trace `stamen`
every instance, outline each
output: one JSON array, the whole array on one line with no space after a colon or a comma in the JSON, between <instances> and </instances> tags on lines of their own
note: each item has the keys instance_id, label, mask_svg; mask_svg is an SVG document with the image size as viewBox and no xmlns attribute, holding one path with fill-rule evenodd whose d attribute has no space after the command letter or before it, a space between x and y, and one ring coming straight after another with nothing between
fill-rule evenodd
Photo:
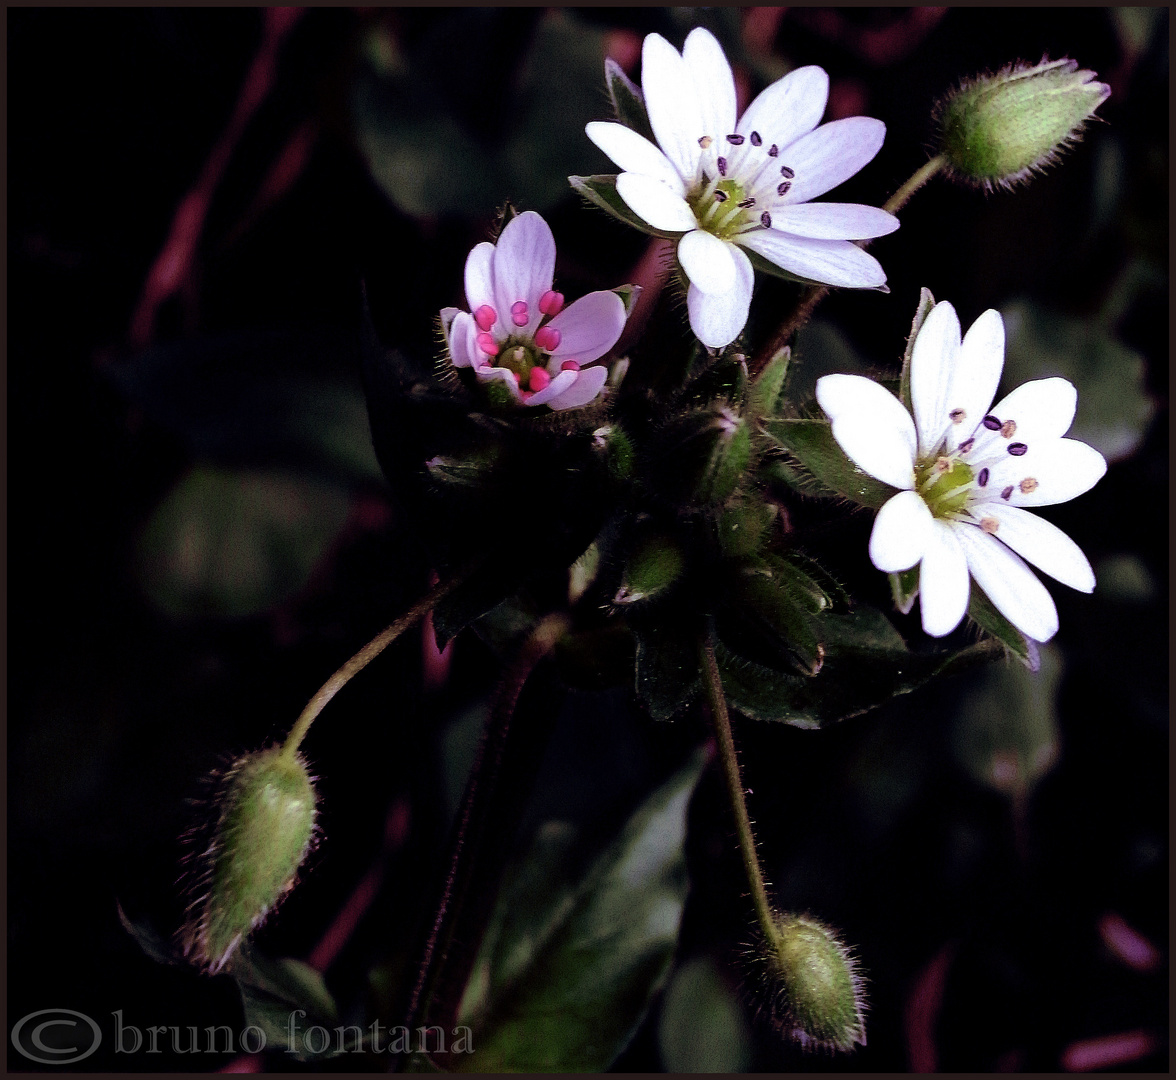
<instances>
[{"instance_id":1,"label":"stamen","mask_svg":"<svg viewBox=\"0 0 1176 1080\"><path fill-rule=\"evenodd\" d=\"M713 139L708 135L704 135L698 139L699 146L704 150L708 149L713 144Z\"/></svg>"},{"instance_id":2,"label":"stamen","mask_svg":"<svg viewBox=\"0 0 1176 1080\"><path fill-rule=\"evenodd\" d=\"M534 366L529 373L528 383L531 390L537 392L543 390L550 384L551 376L545 368L538 366Z\"/></svg>"},{"instance_id":3,"label":"stamen","mask_svg":"<svg viewBox=\"0 0 1176 1080\"><path fill-rule=\"evenodd\" d=\"M544 316L553 317L562 309L564 302L564 294L552 290L549 290L542 295L539 300L539 309Z\"/></svg>"},{"instance_id":4,"label":"stamen","mask_svg":"<svg viewBox=\"0 0 1176 1080\"><path fill-rule=\"evenodd\" d=\"M966 417L966 411L961 408L957 408L950 411L949 416L953 424L961 424Z\"/></svg>"},{"instance_id":5,"label":"stamen","mask_svg":"<svg viewBox=\"0 0 1176 1080\"><path fill-rule=\"evenodd\" d=\"M784 181L778 185L777 190L778 195L785 195L790 189L791 185L791 181Z\"/></svg>"},{"instance_id":6,"label":"stamen","mask_svg":"<svg viewBox=\"0 0 1176 1080\"><path fill-rule=\"evenodd\" d=\"M762 138L756 130L750 133L750 141L753 146L758 147L762 146Z\"/></svg>"},{"instance_id":7,"label":"stamen","mask_svg":"<svg viewBox=\"0 0 1176 1080\"><path fill-rule=\"evenodd\" d=\"M571 359L562 362L560 371L580 371L580 364L576 361Z\"/></svg>"},{"instance_id":8,"label":"stamen","mask_svg":"<svg viewBox=\"0 0 1176 1080\"><path fill-rule=\"evenodd\" d=\"M935 468L937 472L944 473L948 472L951 468L951 460L945 456L940 456L935 463Z\"/></svg>"},{"instance_id":9,"label":"stamen","mask_svg":"<svg viewBox=\"0 0 1176 1080\"><path fill-rule=\"evenodd\" d=\"M995 431L1000 430L1001 426L999 419L992 415L988 415L983 418L982 423L987 430Z\"/></svg>"},{"instance_id":10,"label":"stamen","mask_svg":"<svg viewBox=\"0 0 1176 1080\"><path fill-rule=\"evenodd\" d=\"M481 332L476 337L476 342L480 350L489 356L495 356L499 351L499 346L492 336L486 332Z\"/></svg>"},{"instance_id":11,"label":"stamen","mask_svg":"<svg viewBox=\"0 0 1176 1080\"><path fill-rule=\"evenodd\" d=\"M714 198L716 202L721 203L725 202L729 197L728 193L720 189L716 189L714 193Z\"/></svg>"},{"instance_id":12,"label":"stamen","mask_svg":"<svg viewBox=\"0 0 1176 1080\"><path fill-rule=\"evenodd\" d=\"M782 165L780 171L782 176L790 180L795 178L795 171L787 165Z\"/></svg>"},{"instance_id":13,"label":"stamen","mask_svg":"<svg viewBox=\"0 0 1176 1080\"><path fill-rule=\"evenodd\" d=\"M762 227L766 229L771 227L772 221L770 213L766 211L761 214L760 221Z\"/></svg>"},{"instance_id":14,"label":"stamen","mask_svg":"<svg viewBox=\"0 0 1176 1080\"><path fill-rule=\"evenodd\" d=\"M1016 425L1015 421L1010 419L1005 421L1000 428L1000 434L1007 439L1012 437L1016 430L1017 425Z\"/></svg>"},{"instance_id":15,"label":"stamen","mask_svg":"<svg viewBox=\"0 0 1176 1080\"><path fill-rule=\"evenodd\" d=\"M536 332L534 338L535 344L541 349L548 352L553 352L559 345L562 336L559 330L549 325L545 325Z\"/></svg>"},{"instance_id":16,"label":"stamen","mask_svg":"<svg viewBox=\"0 0 1176 1080\"><path fill-rule=\"evenodd\" d=\"M497 314L494 308L489 305L481 305L474 314L474 319L480 330L484 332L488 332L497 320Z\"/></svg>"},{"instance_id":17,"label":"stamen","mask_svg":"<svg viewBox=\"0 0 1176 1080\"><path fill-rule=\"evenodd\" d=\"M743 144L745 140L743 135L733 133L726 136L727 141L732 145L738 146Z\"/></svg>"},{"instance_id":18,"label":"stamen","mask_svg":"<svg viewBox=\"0 0 1176 1080\"><path fill-rule=\"evenodd\" d=\"M1007 501L1010 497L1014 489L1013 485L1008 485L1001 493L1001 498Z\"/></svg>"},{"instance_id":19,"label":"stamen","mask_svg":"<svg viewBox=\"0 0 1176 1080\"><path fill-rule=\"evenodd\" d=\"M717 160L717 165L719 172L722 177L726 177L727 173L727 160L720 156Z\"/></svg>"},{"instance_id":20,"label":"stamen","mask_svg":"<svg viewBox=\"0 0 1176 1080\"><path fill-rule=\"evenodd\" d=\"M996 518L990 517L986 517L980 520L980 526L981 530L990 535L995 534L998 530L999 526L999 522Z\"/></svg>"},{"instance_id":21,"label":"stamen","mask_svg":"<svg viewBox=\"0 0 1176 1080\"><path fill-rule=\"evenodd\" d=\"M750 197L741 201L737 204L739 208L746 209L754 207L756 201L754 197Z\"/></svg>"},{"instance_id":22,"label":"stamen","mask_svg":"<svg viewBox=\"0 0 1176 1080\"><path fill-rule=\"evenodd\" d=\"M1010 455L1019 457L1024 455L1027 451L1029 447L1024 443L1018 442L1016 443L1011 443L1007 448Z\"/></svg>"},{"instance_id":23,"label":"stamen","mask_svg":"<svg viewBox=\"0 0 1176 1080\"><path fill-rule=\"evenodd\" d=\"M511 308L511 312L512 320L515 326L520 327L525 326L528 321L528 304L521 300L514 303Z\"/></svg>"},{"instance_id":24,"label":"stamen","mask_svg":"<svg viewBox=\"0 0 1176 1080\"><path fill-rule=\"evenodd\" d=\"M959 453L965 455L971 451L975 443L975 439L971 437L959 445L958 450Z\"/></svg>"},{"instance_id":25,"label":"stamen","mask_svg":"<svg viewBox=\"0 0 1176 1080\"><path fill-rule=\"evenodd\" d=\"M769 148L767 152L768 156L773 158L777 156L779 152L779 148L777 144L772 144Z\"/></svg>"},{"instance_id":26,"label":"stamen","mask_svg":"<svg viewBox=\"0 0 1176 1080\"><path fill-rule=\"evenodd\" d=\"M990 470L986 467L981 469L980 473L978 475L978 485L982 487L986 486L988 482L990 474Z\"/></svg>"},{"instance_id":27,"label":"stamen","mask_svg":"<svg viewBox=\"0 0 1176 1080\"><path fill-rule=\"evenodd\" d=\"M1038 488L1039 484L1035 478L1027 477L1022 480L1019 485L1021 492L1027 494L1032 492Z\"/></svg>"}]
</instances>

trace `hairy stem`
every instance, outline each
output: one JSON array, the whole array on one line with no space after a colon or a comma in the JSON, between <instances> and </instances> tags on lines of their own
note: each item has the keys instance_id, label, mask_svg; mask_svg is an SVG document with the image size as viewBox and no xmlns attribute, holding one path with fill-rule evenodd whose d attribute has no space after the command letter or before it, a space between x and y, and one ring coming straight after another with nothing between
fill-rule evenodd
<instances>
[{"instance_id":1,"label":"hairy stem","mask_svg":"<svg viewBox=\"0 0 1176 1080\"><path fill-rule=\"evenodd\" d=\"M916 171L891 197L881 208L888 213L895 214L904 207L914 193L918 191L929 180L946 166L947 160L942 155L933 158Z\"/></svg>"},{"instance_id":2,"label":"hairy stem","mask_svg":"<svg viewBox=\"0 0 1176 1080\"><path fill-rule=\"evenodd\" d=\"M775 943L779 938L767 889L758 858L755 839L745 800L745 790L738 763L728 711L713 648L707 639L703 638L699 646L703 678L710 706L710 710L719 750L719 755L736 821L740 848L759 924L766 940Z\"/></svg>"}]
</instances>

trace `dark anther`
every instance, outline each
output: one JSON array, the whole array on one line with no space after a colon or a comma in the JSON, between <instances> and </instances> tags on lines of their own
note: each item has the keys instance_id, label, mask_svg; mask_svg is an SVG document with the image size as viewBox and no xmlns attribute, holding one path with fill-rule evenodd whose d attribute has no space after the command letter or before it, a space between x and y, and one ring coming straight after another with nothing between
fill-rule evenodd
<instances>
[{"instance_id":1,"label":"dark anther","mask_svg":"<svg viewBox=\"0 0 1176 1080\"><path fill-rule=\"evenodd\" d=\"M990 473L988 468L983 468L978 475L978 484L982 487L986 486L988 482Z\"/></svg>"},{"instance_id":2,"label":"dark anther","mask_svg":"<svg viewBox=\"0 0 1176 1080\"><path fill-rule=\"evenodd\" d=\"M737 205L741 208L746 209L751 208L755 205L755 201L754 197L750 197L741 201Z\"/></svg>"},{"instance_id":3,"label":"dark anther","mask_svg":"<svg viewBox=\"0 0 1176 1080\"><path fill-rule=\"evenodd\" d=\"M750 141L753 146L758 147L762 145L762 138L758 132L753 131L750 136Z\"/></svg>"},{"instance_id":4,"label":"dark anther","mask_svg":"<svg viewBox=\"0 0 1176 1080\"><path fill-rule=\"evenodd\" d=\"M777 188L778 195L785 195L790 189L791 185L791 181L782 181Z\"/></svg>"},{"instance_id":5,"label":"dark anther","mask_svg":"<svg viewBox=\"0 0 1176 1080\"><path fill-rule=\"evenodd\" d=\"M960 454L968 454L973 447L975 440L974 438L969 438L960 444L958 449Z\"/></svg>"},{"instance_id":6,"label":"dark anther","mask_svg":"<svg viewBox=\"0 0 1176 1080\"><path fill-rule=\"evenodd\" d=\"M729 143L736 146L744 144L744 136L737 134L729 134L725 137Z\"/></svg>"},{"instance_id":7,"label":"dark anther","mask_svg":"<svg viewBox=\"0 0 1176 1080\"><path fill-rule=\"evenodd\" d=\"M771 227L772 220L769 212L766 211L761 214L760 221L762 227L767 228Z\"/></svg>"},{"instance_id":8,"label":"dark anther","mask_svg":"<svg viewBox=\"0 0 1176 1080\"><path fill-rule=\"evenodd\" d=\"M1014 488L1011 484L1002 491L1001 496L1002 500L1008 500L1013 492Z\"/></svg>"},{"instance_id":9,"label":"dark anther","mask_svg":"<svg viewBox=\"0 0 1176 1080\"><path fill-rule=\"evenodd\" d=\"M983 418L982 423L987 430L996 431L1000 429L1001 425L1001 421L993 415L988 415Z\"/></svg>"},{"instance_id":10,"label":"dark anther","mask_svg":"<svg viewBox=\"0 0 1176 1080\"><path fill-rule=\"evenodd\" d=\"M1027 444L1019 442L1011 443L1007 448L1010 455L1019 457L1024 455L1027 452L1028 448Z\"/></svg>"},{"instance_id":11,"label":"dark anther","mask_svg":"<svg viewBox=\"0 0 1176 1080\"><path fill-rule=\"evenodd\" d=\"M778 145L772 144L767 152L769 157L775 157L778 155L779 151Z\"/></svg>"},{"instance_id":12,"label":"dark anther","mask_svg":"<svg viewBox=\"0 0 1176 1080\"><path fill-rule=\"evenodd\" d=\"M792 179L796 176L794 170L786 165L782 165L780 171L782 176L788 179Z\"/></svg>"},{"instance_id":13,"label":"dark anther","mask_svg":"<svg viewBox=\"0 0 1176 1080\"><path fill-rule=\"evenodd\" d=\"M728 193L719 189L714 192L714 197L717 203L724 203L729 197Z\"/></svg>"},{"instance_id":14,"label":"dark anther","mask_svg":"<svg viewBox=\"0 0 1176 1080\"><path fill-rule=\"evenodd\" d=\"M727 173L727 162L725 158L719 157L717 160L718 169L721 176L725 177Z\"/></svg>"}]
</instances>

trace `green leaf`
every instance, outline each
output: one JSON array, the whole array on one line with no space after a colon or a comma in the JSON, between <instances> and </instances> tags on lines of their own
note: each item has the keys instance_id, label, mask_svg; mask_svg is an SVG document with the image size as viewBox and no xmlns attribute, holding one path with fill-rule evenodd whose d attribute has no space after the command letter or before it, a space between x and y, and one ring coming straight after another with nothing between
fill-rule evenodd
<instances>
[{"instance_id":1,"label":"green leaf","mask_svg":"<svg viewBox=\"0 0 1176 1080\"><path fill-rule=\"evenodd\" d=\"M291 958L267 958L246 945L241 945L224 969L237 983L242 997L246 1024L258 1027L265 1033L267 1046L282 1048L300 1061L319 1060L357 1049L353 1046L343 1047L337 1038L329 1039L326 1049L316 1054L306 1046L305 1035L309 1028L317 1026L330 1030L339 1018L336 1005L319 972L302 961ZM295 1015L301 1009L305 1015Z\"/></svg>"},{"instance_id":2,"label":"green leaf","mask_svg":"<svg viewBox=\"0 0 1176 1080\"><path fill-rule=\"evenodd\" d=\"M619 64L610 57L605 59L605 79L613 109L617 120L656 145L656 140L653 134L641 89L628 78Z\"/></svg>"},{"instance_id":3,"label":"green leaf","mask_svg":"<svg viewBox=\"0 0 1176 1080\"><path fill-rule=\"evenodd\" d=\"M973 580L967 614L980 628L1005 647L1010 654L1014 656L1034 673L1039 669L1040 661L1037 643L1026 637L1003 615L999 612L977 583Z\"/></svg>"},{"instance_id":4,"label":"green leaf","mask_svg":"<svg viewBox=\"0 0 1176 1080\"><path fill-rule=\"evenodd\" d=\"M743 567L732 577L723 607L718 614L718 633L731 647L743 655L771 666L786 665L794 671L810 677L820 670L824 651L809 613L815 605L810 589L802 587L789 571L754 565Z\"/></svg>"},{"instance_id":5,"label":"green leaf","mask_svg":"<svg viewBox=\"0 0 1176 1080\"><path fill-rule=\"evenodd\" d=\"M347 492L336 485L277 471L221 469L201 464L190 470L155 509L140 538L137 555L137 574L147 597L157 609L178 620L245 617L268 610L301 590L349 516L351 501Z\"/></svg>"},{"instance_id":6,"label":"green leaf","mask_svg":"<svg viewBox=\"0 0 1176 1080\"><path fill-rule=\"evenodd\" d=\"M616 175L599 174L588 176L569 175L568 181L574 189L589 202L603 209L616 219L649 235L670 239L678 239L683 233L655 229L632 211L620 196L616 189Z\"/></svg>"},{"instance_id":7,"label":"green leaf","mask_svg":"<svg viewBox=\"0 0 1176 1080\"><path fill-rule=\"evenodd\" d=\"M723 978L714 962L706 957L698 957L679 967L674 974L663 1000L658 1028L659 1046L662 1062L668 1071L678 1073L732 1073L745 1071L751 1063L752 1035L738 996Z\"/></svg>"},{"instance_id":8,"label":"green leaf","mask_svg":"<svg viewBox=\"0 0 1176 1080\"><path fill-rule=\"evenodd\" d=\"M824 420L788 419L765 420L760 427L797 461L825 493L840 495L866 507L878 509L896 493L895 489L868 475L849 460L833 438L829 422Z\"/></svg>"},{"instance_id":9,"label":"green leaf","mask_svg":"<svg viewBox=\"0 0 1176 1080\"><path fill-rule=\"evenodd\" d=\"M675 625L671 619L663 618L657 622L633 627L637 640L635 668L637 693L654 720L668 720L689 703L702 688L696 638Z\"/></svg>"},{"instance_id":10,"label":"green leaf","mask_svg":"<svg viewBox=\"0 0 1176 1080\"><path fill-rule=\"evenodd\" d=\"M902 364L899 391L900 400L907 409L911 410L910 385L910 365L916 338L927 316L936 304L932 292L924 287L921 291L916 311L905 347Z\"/></svg>"},{"instance_id":11,"label":"green leaf","mask_svg":"<svg viewBox=\"0 0 1176 1080\"><path fill-rule=\"evenodd\" d=\"M458 1024L472 1028L474 1052L446 1064L462 1072L534 1071L561 1072L606 1070L628 1043L671 966L688 885L683 847L688 802L710 754L702 749L643 804L583 874L577 873L572 854L573 835L568 826L553 822L540 831L527 859L506 877L459 1011Z\"/></svg>"}]
</instances>

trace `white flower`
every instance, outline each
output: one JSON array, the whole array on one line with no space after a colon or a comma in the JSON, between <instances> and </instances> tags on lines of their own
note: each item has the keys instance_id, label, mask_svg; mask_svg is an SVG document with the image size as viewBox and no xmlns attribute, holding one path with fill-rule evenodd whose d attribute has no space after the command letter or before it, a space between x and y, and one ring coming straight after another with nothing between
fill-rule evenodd
<instances>
[{"instance_id":1,"label":"white flower","mask_svg":"<svg viewBox=\"0 0 1176 1080\"><path fill-rule=\"evenodd\" d=\"M829 76L816 65L796 69L761 92L737 122L735 87L731 69L717 40L699 27L688 35L681 56L661 35L646 36L642 54L642 89L656 145L620 123L594 122L586 126L587 136L624 171L616 179L617 192L630 209L656 230L682 234L676 255L690 281L687 299L691 328L702 343L715 349L731 342L746 324L753 284L753 267L743 247L800 278L838 286L867 288L885 285L886 275L877 261L850 241L887 235L899 226L896 217L864 204L809 203L854 175L877 154L886 132L883 122L865 117L848 118L817 127L827 104Z\"/></svg>"},{"instance_id":2,"label":"white flower","mask_svg":"<svg viewBox=\"0 0 1176 1080\"><path fill-rule=\"evenodd\" d=\"M953 631L966 613L972 577L1001 613L1029 638L1042 643L1055 635L1059 622L1052 598L1024 560L1072 588L1091 593L1096 582L1089 562L1076 544L1057 527L1023 509L1065 502L1089 490L1107 471L1102 455L1086 444L1063 437L1073 421L1078 396L1072 384L1058 377L1027 382L991 407L1004 363L1004 325L997 310L985 311L962 339L956 311L946 302L935 305L918 332L911 357L910 386L914 418L893 394L868 378L839 374L817 380L816 398L832 422L832 434L846 454L862 471L902 490L881 507L868 546L873 565L894 574L920 565L919 590L923 630L936 637Z\"/></svg>"},{"instance_id":3,"label":"white flower","mask_svg":"<svg viewBox=\"0 0 1176 1080\"><path fill-rule=\"evenodd\" d=\"M554 410L576 409L597 400L609 375L606 365L585 366L605 355L618 341L626 320L625 304L615 292L596 291L563 308L564 296L552 290L556 249L550 228L539 214L527 211L510 220L496 243L482 242L471 251L465 265L465 289L469 312L447 307L441 314L452 364L457 367L472 367L480 382L497 385L510 401L529 406L545 405Z\"/></svg>"}]
</instances>

